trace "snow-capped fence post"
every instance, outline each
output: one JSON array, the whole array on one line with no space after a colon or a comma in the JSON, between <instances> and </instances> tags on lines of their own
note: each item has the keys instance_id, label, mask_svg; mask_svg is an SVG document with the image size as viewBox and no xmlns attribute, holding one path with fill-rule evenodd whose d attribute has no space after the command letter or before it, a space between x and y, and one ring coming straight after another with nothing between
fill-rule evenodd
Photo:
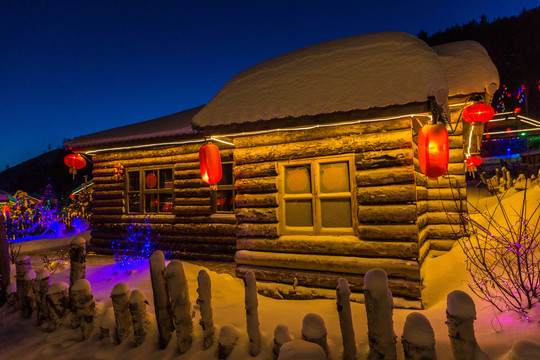
<instances>
[{"instance_id":1,"label":"snow-capped fence post","mask_svg":"<svg viewBox=\"0 0 540 360\"><path fill-rule=\"evenodd\" d=\"M302 329L301 331L303 340L317 344L322 348L327 357L329 352L327 340L327 330L323 318L317 314L313 313L309 313L305 315L302 321Z\"/></svg>"},{"instance_id":2,"label":"snow-capped fence post","mask_svg":"<svg viewBox=\"0 0 540 360\"><path fill-rule=\"evenodd\" d=\"M336 289L337 301L337 311L338 311L343 344L343 360L354 360L356 357L356 350L355 335L353 325L350 301L351 292L349 287L348 282L345 278L340 278L338 281L338 285Z\"/></svg>"},{"instance_id":3,"label":"snow-capped fence post","mask_svg":"<svg viewBox=\"0 0 540 360\"><path fill-rule=\"evenodd\" d=\"M280 353L280 350L283 345L288 342L292 340L287 326L282 324L278 324L275 329L274 331L273 354L274 359L277 359Z\"/></svg>"},{"instance_id":4,"label":"snow-capped fence post","mask_svg":"<svg viewBox=\"0 0 540 360\"><path fill-rule=\"evenodd\" d=\"M125 283L117 283L113 288L110 296L112 300L112 302L116 327L116 332L115 339L117 343L120 343L128 337L130 332L131 322L131 316L129 308L129 301L130 291L129 286Z\"/></svg>"},{"instance_id":5,"label":"snow-capped fence post","mask_svg":"<svg viewBox=\"0 0 540 360\"><path fill-rule=\"evenodd\" d=\"M215 330L213 322L213 313L211 303L211 279L207 272L204 269L199 271L198 276L198 286L197 291L199 295L196 302L199 306L201 315L200 324L203 330L204 335L203 348L205 350L211 347L213 343L214 332Z\"/></svg>"},{"instance_id":6,"label":"snow-capped fence post","mask_svg":"<svg viewBox=\"0 0 540 360\"><path fill-rule=\"evenodd\" d=\"M113 330L115 326L115 321L114 310L112 307L108 307L104 312L101 317L99 321L99 338L103 340L103 339L107 339L109 342L114 340L111 340L111 335L113 334Z\"/></svg>"},{"instance_id":7,"label":"snow-capped fence post","mask_svg":"<svg viewBox=\"0 0 540 360\"><path fill-rule=\"evenodd\" d=\"M48 327L51 332L61 326L68 314L70 301L69 294L69 285L63 282L58 282L51 285L47 291L46 300L47 311L50 317L50 321Z\"/></svg>"},{"instance_id":8,"label":"snow-capped fence post","mask_svg":"<svg viewBox=\"0 0 540 360\"><path fill-rule=\"evenodd\" d=\"M24 299L26 291L25 288L26 281L25 283L24 277L25 273L31 269L30 257L21 255L16 258L15 262L16 270L16 278L17 300L15 308L17 310L24 310Z\"/></svg>"},{"instance_id":9,"label":"snow-capped fence post","mask_svg":"<svg viewBox=\"0 0 540 360\"><path fill-rule=\"evenodd\" d=\"M418 312L412 312L407 317L404 325L402 339L402 344L404 352L404 356L405 360L420 360L437 359L435 348L435 338L433 329L428 319L422 314Z\"/></svg>"},{"instance_id":10,"label":"snow-capped fence post","mask_svg":"<svg viewBox=\"0 0 540 360\"><path fill-rule=\"evenodd\" d=\"M39 326L49 320L49 314L47 310L46 303L46 295L50 286L50 274L48 270L42 269L37 273L36 280L34 284L34 288L36 304L37 325Z\"/></svg>"},{"instance_id":11,"label":"snow-capped fence post","mask_svg":"<svg viewBox=\"0 0 540 360\"><path fill-rule=\"evenodd\" d=\"M9 307L13 307L15 309L17 305L17 294L16 283L10 283L8 287L7 294L7 304Z\"/></svg>"},{"instance_id":12,"label":"snow-capped fence post","mask_svg":"<svg viewBox=\"0 0 540 360\"><path fill-rule=\"evenodd\" d=\"M8 300L8 290L10 283L10 272L9 249L9 244L7 238L5 222L4 216L0 212L0 307Z\"/></svg>"},{"instance_id":13,"label":"snow-capped fence post","mask_svg":"<svg viewBox=\"0 0 540 360\"><path fill-rule=\"evenodd\" d=\"M85 272L86 266L85 262L86 256L86 242L84 238L80 236L73 239L70 243L69 255L70 257L70 299L72 296L71 289L77 281L77 280L85 278ZM71 309L72 313L71 318L71 328L77 328L80 324L76 315L76 310L75 305L72 300Z\"/></svg>"},{"instance_id":14,"label":"snow-capped fence post","mask_svg":"<svg viewBox=\"0 0 540 360\"><path fill-rule=\"evenodd\" d=\"M379 268L375 268L368 271L364 277L365 303L368 326L368 332L369 352L368 359L397 359L396 340L396 336L393 327L393 301L391 292L388 287L388 278L385 271Z\"/></svg>"},{"instance_id":15,"label":"snow-capped fence post","mask_svg":"<svg viewBox=\"0 0 540 360\"><path fill-rule=\"evenodd\" d=\"M77 322L80 326L82 331L82 339L85 340L89 338L94 327L95 309L95 303L90 284L88 280L79 278L71 288L71 291L73 306L76 312L75 315Z\"/></svg>"},{"instance_id":16,"label":"snow-capped fence post","mask_svg":"<svg viewBox=\"0 0 540 360\"><path fill-rule=\"evenodd\" d=\"M278 360L325 360L327 359L325 352L318 344L311 342L303 340L293 340L284 344L281 348L279 355Z\"/></svg>"},{"instance_id":17,"label":"snow-capped fence post","mask_svg":"<svg viewBox=\"0 0 540 360\"><path fill-rule=\"evenodd\" d=\"M164 274L165 266L165 259L163 251L156 251L150 256L149 261L152 287L153 291L154 305L159 336L159 345L162 349L166 348L170 340L173 328L173 324L170 309L170 301L165 282Z\"/></svg>"},{"instance_id":18,"label":"snow-capped fence post","mask_svg":"<svg viewBox=\"0 0 540 360\"><path fill-rule=\"evenodd\" d=\"M455 290L447 295L447 310L446 308L447 319L446 323L448 327L449 336L453 353L456 360L473 360L488 359L487 355L482 351L476 340L474 332L474 321L476 318L476 312L475 305L471 297L465 292L459 290Z\"/></svg>"},{"instance_id":19,"label":"snow-capped fence post","mask_svg":"<svg viewBox=\"0 0 540 360\"><path fill-rule=\"evenodd\" d=\"M237 342L240 335L240 331L236 327L229 325L225 325L221 327L218 339L218 351L217 355L219 360L226 359L230 355L234 348Z\"/></svg>"},{"instance_id":20,"label":"snow-capped fence post","mask_svg":"<svg viewBox=\"0 0 540 360\"><path fill-rule=\"evenodd\" d=\"M182 354L189 350L192 342L193 324L191 314L191 306L189 298L189 291L187 281L181 261L177 260L172 260L167 266L165 270L166 283L171 301L171 306L177 338L177 342L179 353Z\"/></svg>"},{"instance_id":21,"label":"snow-capped fence post","mask_svg":"<svg viewBox=\"0 0 540 360\"><path fill-rule=\"evenodd\" d=\"M246 313L247 331L250 344L250 354L255 357L260 351L260 336L258 313L257 285L256 283L255 274L250 270L244 275L245 295L245 307Z\"/></svg>"},{"instance_id":22,"label":"snow-capped fence post","mask_svg":"<svg viewBox=\"0 0 540 360\"><path fill-rule=\"evenodd\" d=\"M147 311L146 306L148 302L143 292L138 289L131 290L129 301L129 307L132 320L134 335L134 342L135 346L139 346L144 342L147 332L147 330L150 324L149 319L149 315Z\"/></svg>"},{"instance_id":23,"label":"snow-capped fence post","mask_svg":"<svg viewBox=\"0 0 540 360\"><path fill-rule=\"evenodd\" d=\"M34 281L36 277L36 273L32 270L27 270L24 276L25 285L24 286L25 291L22 312L24 318L30 318L34 310L36 301L35 302L34 287Z\"/></svg>"}]
</instances>

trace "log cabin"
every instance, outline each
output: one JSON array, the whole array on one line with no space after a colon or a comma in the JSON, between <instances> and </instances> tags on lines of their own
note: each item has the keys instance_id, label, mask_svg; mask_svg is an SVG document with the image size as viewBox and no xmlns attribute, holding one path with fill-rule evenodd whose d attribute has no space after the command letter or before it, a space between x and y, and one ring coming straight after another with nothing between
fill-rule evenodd
<instances>
[{"instance_id":1,"label":"log cabin","mask_svg":"<svg viewBox=\"0 0 540 360\"><path fill-rule=\"evenodd\" d=\"M92 247L106 252L112 239L124 235L127 224L148 218L164 247L179 258L235 261L238 277L252 269L259 281L320 288L335 289L338 278L346 276L353 292L362 292L364 273L375 266L384 269L389 277L389 285L394 296L412 300L421 306L422 277L421 268L425 259L447 252L459 238L455 214L466 209L466 191L463 134L470 130L459 118L464 107L475 102L489 102L499 83L498 73L484 48L472 41L441 45L433 48L414 36L399 32L384 32L348 37L306 47L278 56L247 69L234 77L204 106L146 122L84 136L65 144L74 151L92 154L94 161L95 202L92 223ZM416 143L419 129L434 118L443 119L450 133L450 162L447 173L438 179L429 179L420 170ZM197 152L205 139L210 139L221 147L224 178L213 190L200 180ZM114 177L114 166L124 167L124 178Z\"/></svg>"}]
</instances>

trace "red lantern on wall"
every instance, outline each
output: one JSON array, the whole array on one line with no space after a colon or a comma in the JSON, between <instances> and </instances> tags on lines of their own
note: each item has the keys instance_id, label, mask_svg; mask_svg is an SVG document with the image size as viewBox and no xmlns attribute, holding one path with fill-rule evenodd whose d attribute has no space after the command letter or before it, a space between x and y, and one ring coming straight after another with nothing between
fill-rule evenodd
<instances>
[{"instance_id":1,"label":"red lantern on wall","mask_svg":"<svg viewBox=\"0 0 540 360\"><path fill-rule=\"evenodd\" d=\"M77 154L69 154L65 156L64 161L65 165L69 167L69 173L74 175L73 176L73 180L75 176L77 172L77 171L85 167L86 165L86 161L81 155Z\"/></svg>"},{"instance_id":2,"label":"red lantern on wall","mask_svg":"<svg viewBox=\"0 0 540 360\"><path fill-rule=\"evenodd\" d=\"M199 151L199 158L201 174L202 180L206 183L210 185L216 184L218 182L222 179L222 171L221 160L220 156L219 149L216 145L208 143L202 146Z\"/></svg>"},{"instance_id":3,"label":"red lantern on wall","mask_svg":"<svg viewBox=\"0 0 540 360\"><path fill-rule=\"evenodd\" d=\"M466 158L467 168L471 169L473 166L477 166L481 165L483 161L481 157L477 156L470 156Z\"/></svg>"},{"instance_id":4,"label":"red lantern on wall","mask_svg":"<svg viewBox=\"0 0 540 360\"><path fill-rule=\"evenodd\" d=\"M448 133L445 126L441 123L424 125L420 130L418 136L418 158L420 165L421 171L430 178L436 178L446 173L449 160L449 140Z\"/></svg>"},{"instance_id":5,"label":"red lantern on wall","mask_svg":"<svg viewBox=\"0 0 540 360\"><path fill-rule=\"evenodd\" d=\"M6 205L5 204L2 208L2 213L5 218L9 217L11 213L11 209L10 206Z\"/></svg>"},{"instance_id":6,"label":"red lantern on wall","mask_svg":"<svg viewBox=\"0 0 540 360\"><path fill-rule=\"evenodd\" d=\"M463 111L462 116L464 120L470 123L485 123L489 121L494 117L495 111L492 107L484 103L477 103L466 107Z\"/></svg>"}]
</instances>

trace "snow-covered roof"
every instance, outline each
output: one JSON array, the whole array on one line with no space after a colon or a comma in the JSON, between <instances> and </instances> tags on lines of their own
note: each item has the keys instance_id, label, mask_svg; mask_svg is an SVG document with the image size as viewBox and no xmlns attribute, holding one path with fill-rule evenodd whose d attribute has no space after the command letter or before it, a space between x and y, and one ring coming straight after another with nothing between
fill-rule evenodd
<instances>
[{"instance_id":1,"label":"snow-covered roof","mask_svg":"<svg viewBox=\"0 0 540 360\"><path fill-rule=\"evenodd\" d=\"M426 43L412 35L401 32L381 32L347 37L302 48L276 57L249 68L232 78L206 106L193 118L193 126L200 127L238 124L263 120L278 119L384 107L426 101L429 96L436 96L438 102L444 103L448 94L448 87L445 71L436 54Z\"/></svg>"},{"instance_id":2,"label":"snow-covered roof","mask_svg":"<svg viewBox=\"0 0 540 360\"><path fill-rule=\"evenodd\" d=\"M92 147L97 147L126 142L155 140L159 139L177 137L189 137L198 134L193 129L191 123L193 118L204 106L194 108L158 118L94 133L76 138L65 143L66 147L75 150Z\"/></svg>"},{"instance_id":3,"label":"snow-covered roof","mask_svg":"<svg viewBox=\"0 0 540 360\"><path fill-rule=\"evenodd\" d=\"M477 42L473 41L460 41L451 43L434 46L433 49L438 55L440 60L446 69L449 91L450 96L457 95L488 91L492 95L498 88L500 83L497 69L491 60L487 52L483 46Z\"/></svg>"}]
</instances>

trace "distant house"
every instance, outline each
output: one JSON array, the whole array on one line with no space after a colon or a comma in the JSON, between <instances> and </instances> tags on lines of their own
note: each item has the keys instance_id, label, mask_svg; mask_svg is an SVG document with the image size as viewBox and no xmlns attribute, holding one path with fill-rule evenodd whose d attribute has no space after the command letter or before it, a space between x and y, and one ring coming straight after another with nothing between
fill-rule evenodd
<instances>
[{"instance_id":1,"label":"distant house","mask_svg":"<svg viewBox=\"0 0 540 360\"><path fill-rule=\"evenodd\" d=\"M119 236L127 223L149 217L165 246L182 258L231 259L233 254L239 276L252 269L259 280L335 289L338 277L347 277L353 291L361 291L365 272L376 266L388 272L390 288L395 296L420 300L422 284L420 269L425 258L449 250L459 237L448 219L447 213L457 213L457 193L466 198L463 138L466 128L456 121L464 106L479 101L489 102L499 83L497 70L480 44L470 41L431 47L415 37L401 32L384 32L349 37L302 48L255 65L233 77L207 105L159 119L86 136L67 143L74 151L91 152L94 157L94 190L93 245L106 249L113 235ZM418 130L433 117L445 118L452 133L450 137L450 164L447 175L435 180L429 179L420 172L416 147ZM224 180L213 191L199 179L197 151L204 139L214 139L222 149ZM120 180L111 176L116 163L124 167L125 177ZM153 122L163 123L163 131L158 131ZM149 173L152 182L158 184L148 189Z\"/></svg>"}]
</instances>

